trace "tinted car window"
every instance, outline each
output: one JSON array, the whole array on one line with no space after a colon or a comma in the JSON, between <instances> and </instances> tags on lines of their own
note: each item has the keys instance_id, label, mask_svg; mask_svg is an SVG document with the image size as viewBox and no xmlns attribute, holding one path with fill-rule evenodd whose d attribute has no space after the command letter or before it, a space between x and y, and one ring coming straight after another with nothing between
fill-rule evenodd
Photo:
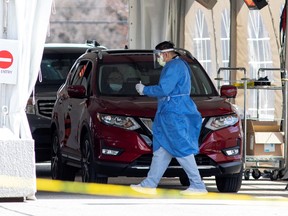
<instances>
[{"instance_id":1,"label":"tinted car window","mask_svg":"<svg viewBox=\"0 0 288 216\"><path fill-rule=\"evenodd\" d=\"M138 94L135 89L135 85L141 80L143 84L148 85L157 84L159 79L160 74L160 70L154 70L152 66L146 68L150 70L141 71L140 67L136 64L123 63L119 64L109 64L101 65L99 69L99 76L98 84L100 93L106 95L136 95ZM152 82L153 74L156 78L156 81ZM150 62L146 62L147 65L151 64Z\"/></svg>"},{"instance_id":2,"label":"tinted car window","mask_svg":"<svg viewBox=\"0 0 288 216\"><path fill-rule=\"evenodd\" d=\"M213 95L215 94L215 90L214 86L208 78L207 75L200 66L199 64L194 64L190 63L191 73L191 95L198 96Z\"/></svg>"},{"instance_id":3,"label":"tinted car window","mask_svg":"<svg viewBox=\"0 0 288 216\"><path fill-rule=\"evenodd\" d=\"M90 80L91 76L92 62L86 61L82 61L73 66L71 74L69 81L69 84L74 85L82 85L85 87L86 91L86 92L90 94Z\"/></svg>"}]
</instances>

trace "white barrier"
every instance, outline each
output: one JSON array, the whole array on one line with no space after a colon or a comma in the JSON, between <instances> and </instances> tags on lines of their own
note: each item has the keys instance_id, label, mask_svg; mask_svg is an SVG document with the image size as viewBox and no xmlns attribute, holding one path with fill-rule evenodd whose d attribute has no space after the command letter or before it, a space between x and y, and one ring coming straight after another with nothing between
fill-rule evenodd
<instances>
[{"instance_id":1,"label":"white barrier","mask_svg":"<svg viewBox=\"0 0 288 216\"><path fill-rule=\"evenodd\" d=\"M14 135L8 128L0 128L0 162L1 166L0 171L0 198L17 198L21 197L31 199L35 197L36 189L36 170L35 161L34 144L34 140L23 140L16 137L16 139Z\"/></svg>"}]
</instances>

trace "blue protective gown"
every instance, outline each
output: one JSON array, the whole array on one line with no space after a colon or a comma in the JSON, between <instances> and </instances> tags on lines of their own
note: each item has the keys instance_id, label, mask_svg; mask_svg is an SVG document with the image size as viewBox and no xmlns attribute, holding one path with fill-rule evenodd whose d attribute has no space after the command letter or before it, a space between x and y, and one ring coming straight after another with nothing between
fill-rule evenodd
<instances>
[{"instance_id":1,"label":"blue protective gown","mask_svg":"<svg viewBox=\"0 0 288 216\"><path fill-rule=\"evenodd\" d=\"M158 98L158 105L157 110L153 124L153 151L158 150L161 146L173 156L176 157L184 157L193 154L197 154L199 151L198 141L201 128L202 120L201 116L194 102L190 97L191 82L190 79L190 69L187 63L178 57L176 57L164 65L158 85L149 86L145 86L143 91L144 95Z\"/></svg>"}]
</instances>

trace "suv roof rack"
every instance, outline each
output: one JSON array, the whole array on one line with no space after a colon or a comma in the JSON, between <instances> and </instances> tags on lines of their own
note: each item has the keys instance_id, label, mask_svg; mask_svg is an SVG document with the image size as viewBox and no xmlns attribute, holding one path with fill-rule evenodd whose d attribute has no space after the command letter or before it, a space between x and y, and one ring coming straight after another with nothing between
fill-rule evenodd
<instances>
[{"instance_id":1,"label":"suv roof rack","mask_svg":"<svg viewBox=\"0 0 288 216\"><path fill-rule=\"evenodd\" d=\"M120 55L125 54L141 54L145 53L149 54L153 53L153 50L149 49L109 49L105 50L102 50L103 54L111 54L113 55L122 54Z\"/></svg>"},{"instance_id":2,"label":"suv roof rack","mask_svg":"<svg viewBox=\"0 0 288 216\"><path fill-rule=\"evenodd\" d=\"M100 46L96 47L88 48L85 53L89 53L102 51L103 50L107 50L107 48L103 46Z\"/></svg>"},{"instance_id":3,"label":"suv roof rack","mask_svg":"<svg viewBox=\"0 0 288 216\"><path fill-rule=\"evenodd\" d=\"M135 54L133 55L142 54L149 54L153 53L153 49L109 49L111 50L107 49L106 50L102 50L102 54L105 55L105 54L107 55L112 54L110 55L127 54ZM176 48L175 50L178 54L182 56L186 56L190 58L195 59L195 58L188 50L180 48Z\"/></svg>"},{"instance_id":4,"label":"suv roof rack","mask_svg":"<svg viewBox=\"0 0 288 216\"><path fill-rule=\"evenodd\" d=\"M100 43L95 40L86 40L86 44L91 45L93 45L95 47L101 46Z\"/></svg>"}]
</instances>

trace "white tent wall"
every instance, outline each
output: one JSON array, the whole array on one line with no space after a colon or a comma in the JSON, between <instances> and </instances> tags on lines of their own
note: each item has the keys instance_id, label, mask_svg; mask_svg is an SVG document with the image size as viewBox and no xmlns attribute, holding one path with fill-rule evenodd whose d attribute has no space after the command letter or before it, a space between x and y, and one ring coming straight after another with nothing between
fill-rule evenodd
<instances>
[{"instance_id":1,"label":"white tent wall","mask_svg":"<svg viewBox=\"0 0 288 216\"><path fill-rule=\"evenodd\" d=\"M252 56L251 51L251 47L249 47L249 42L247 39L249 38L248 29L248 24L251 20L248 7L243 2L239 1L231 1L232 3L231 7L233 12L234 19L230 19L233 23L231 26L231 60L230 58L231 67L245 67L247 71L247 77L251 79L256 77L253 77L253 72L255 75L255 71L259 69L259 64L248 63L255 61L256 56ZM280 68L280 54L279 35L280 9L282 4L283 6L284 1L276 1L260 10L261 20L262 18L264 27L268 33L269 40L269 44L271 55L271 64L270 68ZM274 91L274 102L269 104L274 104L275 111L274 112L274 117L276 120L280 120L282 116L282 91ZM239 105L243 104L243 96L244 92L240 90L235 103ZM250 92L248 90L247 99L247 108L253 107L253 104L248 103L255 103L255 100L249 101ZM275 72L272 80L280 80L280 72ZM233 79L240 80L244 75L238 72ZM265 52L269 52L269 50L265 50ZM259 21L255 21L256 23Z\"/></svg>"},{"instance_id":2,"label":"white tent wall","mask_svg":"<svg viewBox=\"0 0 288 216\"><path fill-rule=\"evenodd\" d=\"M222 23L224 9L230 12L230 50L229 66L233 68L244 67L247 73L246 77L252 79L256 78L255 75L260 67L280 68L280 46L279 29L281 10L286 0L270 1L268 5L260 10L249 11L247 5L241 0L218 0L212 10L207 9L195 0L178 1L172 0L152 1L130 0L130 23L129 38L130 48L153 48L159 41L168 40L176 41L177 46L183 47L191 52L194 56L198 58L213 80L217 77L217 71L219 67L223 67L223 58L222 35L223 27ZM262 93L263 99L260 105L263 109L270 108L268 115L269 120L276 120L280 123L282 117L283 101L281 91L269 91ZM209 39L205 38L207 46L203 46L199 49L197 39L198 35L197 23L200 17L196 17L199 11L205 15L202 17L206 20L208 35ZM246 96L247 100L246 109L255 113L257 108L255 92L248 91ZM240 107L244 107L244 91L239 91L235 103ZM243 71L231 72L230 80L241 80L244 76ZM178 23L180 28L178 35L167 34L175 23ZM280 72L276 72L271 75L272 80L280 81ZM168 17L171 17L171 13L179 13L175 16L178 22L172 23ZM201 62L201 55L208 56L209 64L205 65L205 61ZM251 38L251 34L262 34L263 38ZM201 52L200 59L197 55L198 49ZM175 8L181 8L182 14ZM262 75L265 76L272 72L268 72ZM182 23L182 18L178 16L184 17L184 23ZM266 40L265 44L260 40ZM173 10L169 6L175 7ZM173 30L178 28L174 26ZM202 47L207 50L203 51ZM182 32L182 25L184 28Z\"/></svg>"},{"instance_id":3,"label":"white tent wall","mask_svg":"<svg viewBox=\"0 0 288 216\"><path fill-rule=\"evenodd\" d=\"M283 63L285 68L285 72L286 76L284 77L286 80L285 84L285 88L284 88L286 92L285 99L284 97L286 108L288 105L288 97L287 93L288 87L288 80L287 82L288 76L287 74L288 70L288 64L285 62L288 62L288 57L287 52L288 54L288 48L287 43L288 45L287 38L288 21L288 17L286 17L286 30L284 46L286 47L282 48L285 50L283 59L284 57L284 63ZM286 145L284 149L286 151L285 166L286 164L285 170L285 174L283 178L287 180L288 178L288 141L288 135L287 137L288 129L288 117L287 115L288 113L286 113L285 120L286 120L284 126L284 136ZM288 7L286 7L286 15L288 12ZM287 109L286 110L287 112Z\"/></svg>"},{"instance_id":4,"label":"white tent wall","mask_svg":"<svg viewBox=\"0 0 288 216\"><path fill-rule=\"evenodd\" d=\"M2 165L0 172L0 179L1 183L0 192L0 197L33 197L36 191L36 183L34 141L32 138L25 111L26 104L35 84L39 70L50 16L50 11L52 0L31 0L27 1L19 0L8 0L0 2L0 10L4 16L1 16L0 23L0 39L8 39L18 41L18 75L16 84L0 84L1 91L2 95L0 99L0 106L8 106L8 113L4 127L0 129L0 153L1 157L0 162ZM8 137L7 131L11 131L13 136Z\"/></svg>"},{"instance_id":5,"label":"white tent wall","mask_svg":"<svg viewBox=\"0 0 288 216\"><path fill-rule=\"evenodd\" d=\"M248 9L244 2L235 1L231 0L231 12L230 10L231 15L230 44L230 67L236 68L241 67L248 69L249 65L249 57L248 53L249 53L247 44L248 32ZM244 108L244 91L238 91L237 96L235 103L239 106ZM241 80L245 75L243 71L237 72L231 74L231 80ZM247 13L245 14L243 13L243 9ZM246 75L248 78L249 76L247 73Z\"/></svg>"},{"instance_id":6,"label":"white tent wall","mask_svg":"<svg viewBox=\"0 0 288 216\"><path fill-rule=\"evenodd\" d=\"M218 12L227 7L227 4L229 8L229 0L222 0L214 6L213 10L207 9L203 6L197 2L192 0L188 0L186 6L185 27L184 48L190 51L194 56L197 49L202 49L194 46L199 46L199 43L195 42L195 39L199 37L196 33L197 29L198 30L200 31L204 29L205 22L206 22L209 36L210 50L206 51L209 53L211 60L211 67L207 68L206 69L213 81L216 76L216 70L221 64L222 59L221 54L220 43L217 43L218 41L220 42L220 35L219 31L221 30L221 13ZM195 17L199 10L203 13L204 17ZM201 62L203 56L199 56L196 58ZM199 30L196 26L203 28ZM218 13L214 13L215 10Z\"/></svg>"},{"instance_id":7,"label":"white tent wall","mask_svg":"<svg viewBox=\"0 0 288 216\"><path fill-rule=\"evenodd\" d=\"M202 64L216 85L217 84L214 80L217 76L217 71L219 67L228 66L223 63L224 50L222 47L223 18L224 10L230 11L230 20L231 24L230 35L230 67L243 67L247 69L247 78L255 78L255 71L259 69L259 62L253 65L252 61L262 61L255 56L252 52L258 52L257 47L249 47L249 31L251 32L252 25L259 24L257 20L249 26L251 22L250 13L248 8L244 1L226 0L217 1L212 10L206 8L195 0L178 1L173 0L167 1L152 1L130 0L130 10L129 21L130 25L129 36L129 48L152 48L159 42L165 40L173 40L177 46L183 47L191 52ZM264 29L268 32L269 42L268 49L263 51L269 53L271 57L269 66L275 68L280 68L279 25L281 7L284 3L284 0L280 0L272 3L258 11L263 22ZM269 115L273 114L275 119L279 120L282 116L282 95L280 90L273 92L274 108L268 107L272 110ZM201 46L199 38L200 30L206 24L208 33L205 37L209 37ZM242 72L233 71L231 75L231 80L239 80L244 76ZM243 92L239 91L239 94L235 102L238 106L243 107ZM252 98L249 105L249 99L247 99L247 108L252 110L255 114L255 100ZM273 79L279 80L280 73L275 73ZM171 33L178 29L177 34ZM262 107L267 105L264 101ZM264 63L260 63L263 67ZM251 69L253 70L250 74Z\"/></svg>"},{"instance_id":8,"label":"white tent wall","mask_svg":"<svg viewBox=\"0 0 288 216\"><path fill-rule=\"evenodd\" d=\"M129 49L138 48L149 49L153 48L160 42L166 40L170 40L174 42L177 46L183 46L183 17L184 5L185 1L173 0L156 0L158 1L150 0L141 1L137 0L129 0Z\"/></svg>"}]
</instances>

